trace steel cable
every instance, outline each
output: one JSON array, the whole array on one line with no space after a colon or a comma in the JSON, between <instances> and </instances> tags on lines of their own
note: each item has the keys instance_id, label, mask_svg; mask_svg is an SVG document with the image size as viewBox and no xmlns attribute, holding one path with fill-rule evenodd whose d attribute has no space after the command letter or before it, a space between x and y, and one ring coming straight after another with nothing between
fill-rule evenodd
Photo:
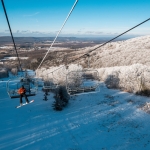
<instances>
[{"instance_id":1,"label":"steel cable","mask_svg":"<svg viewBox=\"0 0 150 150\"><path fill-rule=\"evenodd\" d=\"M37 68L36 70L40 67L47 56L51 48L55 42L58 36L62 30L67 21L75 7L78 1L79 0L76 0L68 15L63 24L61 28L57 34L49 49L48 50L40 64Z\"/></svg>"},{"instance_id":2,"label":"steel cable","mask_svg":"<svg viewBox=\"0 0 150 150\"><path fill-rule=\"evenodd\" d=\"M11 35L11 36L13 43L16 53L18 60L18 61L20 68L20 69L22 73L22 69L21 64L17 50L14 38L12 32L10 24L7 13L4 3L4 2L5 1L1 0L4 11L5 15L8 25Z\"/></svg>"}]
</instances>

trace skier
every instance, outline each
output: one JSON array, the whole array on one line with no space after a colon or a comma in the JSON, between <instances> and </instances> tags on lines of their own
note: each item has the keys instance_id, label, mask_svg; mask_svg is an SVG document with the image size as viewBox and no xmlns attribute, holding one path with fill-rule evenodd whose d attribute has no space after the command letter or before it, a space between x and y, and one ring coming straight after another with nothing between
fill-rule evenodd
<instances>
[{"instance_id":1,"label":"skier","mask_svg":"<svg viewBox=\"0 0 150 150\"><path fill-rule=\"evenodd\" d=\"M18 91L18 92L20 95L20 104L22 107L22 97L24 96L26 100L26 103L29 103L29 101L26 94L26 90L23 85L22 86Z\"/></svg>"}]
</instances>

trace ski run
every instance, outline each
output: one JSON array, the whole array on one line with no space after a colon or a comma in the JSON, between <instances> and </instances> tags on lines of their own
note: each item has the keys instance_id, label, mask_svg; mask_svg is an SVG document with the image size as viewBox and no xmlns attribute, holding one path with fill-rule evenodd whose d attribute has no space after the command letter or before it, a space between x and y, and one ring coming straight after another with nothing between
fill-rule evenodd
<instances>
[{"instance_id":1,"label":"ski run","mask_svg":"<svg viewBox=\"0 0 150 150\"><path fill-rule=\"evenodd\" d=\"M149 103L150 101L148 97L136 96L136 95L117 90L108 89L103 82L100 85L100 92L91 94L85 94L72 97L69 101L69 104L61 111L55 111L52 107L54 100L52 92L48 97L48 101L43 101L43 96L44 94L40 88L37 95L33 97L29 97L29 100L34 99L35 102L16 110L15 106L19 105L19 98L15 99L10 99L6 92L6 80L0 82L0 121L1 119L0 128L0 149L3 150L42 150L40 149L47 150L150 150L150 133L149 129L150 125ZM23 100L25 102L24 97Z\"/></svg>"}]
</instances>

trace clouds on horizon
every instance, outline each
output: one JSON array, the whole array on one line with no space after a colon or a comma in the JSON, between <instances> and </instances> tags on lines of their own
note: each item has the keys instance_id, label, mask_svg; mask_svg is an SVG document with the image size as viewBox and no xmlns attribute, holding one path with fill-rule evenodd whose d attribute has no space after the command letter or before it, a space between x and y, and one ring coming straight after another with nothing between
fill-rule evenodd
<instances>
[{"instance_id":1,"label":"clouds on horizon","mask_svg":"<svg viewBox=\"0 0 150 150\"><path fill-rule=\"evenodd\" d=\"M125 31L121 30L118 32L115 31L117 30L112 31L108 30L105 29L104 31L88 30L84 28L83 28L81 29L80 29L76 31L66 31L66 30L61 32L59 36L66 36L70 37L68 36L81 37L94 37L111 36L116 36L122 33L123 32ZM21 36L25 37L27 36L44 37L44 36L46 37L53 36L53 37L57 35L58 31L59 30L51 31L46 31L30 30L15 30L14 32L13 30L13 35L16 36ZM146 32L142 33L142 32L133 31L128 33L124 36L133 35L133 36L137 35L150 35L150 32ZM5 31L0 31L0 35L6 36L10 36L10 34L9 30L3 30Z\"/></svg>"}]
</instances>

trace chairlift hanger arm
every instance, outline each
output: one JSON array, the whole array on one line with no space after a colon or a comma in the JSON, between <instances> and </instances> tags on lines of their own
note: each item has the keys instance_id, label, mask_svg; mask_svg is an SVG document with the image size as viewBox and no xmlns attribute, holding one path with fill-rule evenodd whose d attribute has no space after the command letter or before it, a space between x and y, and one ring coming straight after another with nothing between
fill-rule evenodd
<instances>
[{"instance_id":1,"label":"chairlift hanger arm","mask_svg":"<svg viewBox=\"0 0 150 150\"><path fill-rule=\"evenodd\" d=\"M16 46L14 38L12 32L10 24L7 13L5 5L3 0L1 0L3 8L7 22L11 35L11 36L13 43L16 53L18 60L20 68L21 72L22 70L22 69L19 57Z\"/></svg>"}]
</instances>

